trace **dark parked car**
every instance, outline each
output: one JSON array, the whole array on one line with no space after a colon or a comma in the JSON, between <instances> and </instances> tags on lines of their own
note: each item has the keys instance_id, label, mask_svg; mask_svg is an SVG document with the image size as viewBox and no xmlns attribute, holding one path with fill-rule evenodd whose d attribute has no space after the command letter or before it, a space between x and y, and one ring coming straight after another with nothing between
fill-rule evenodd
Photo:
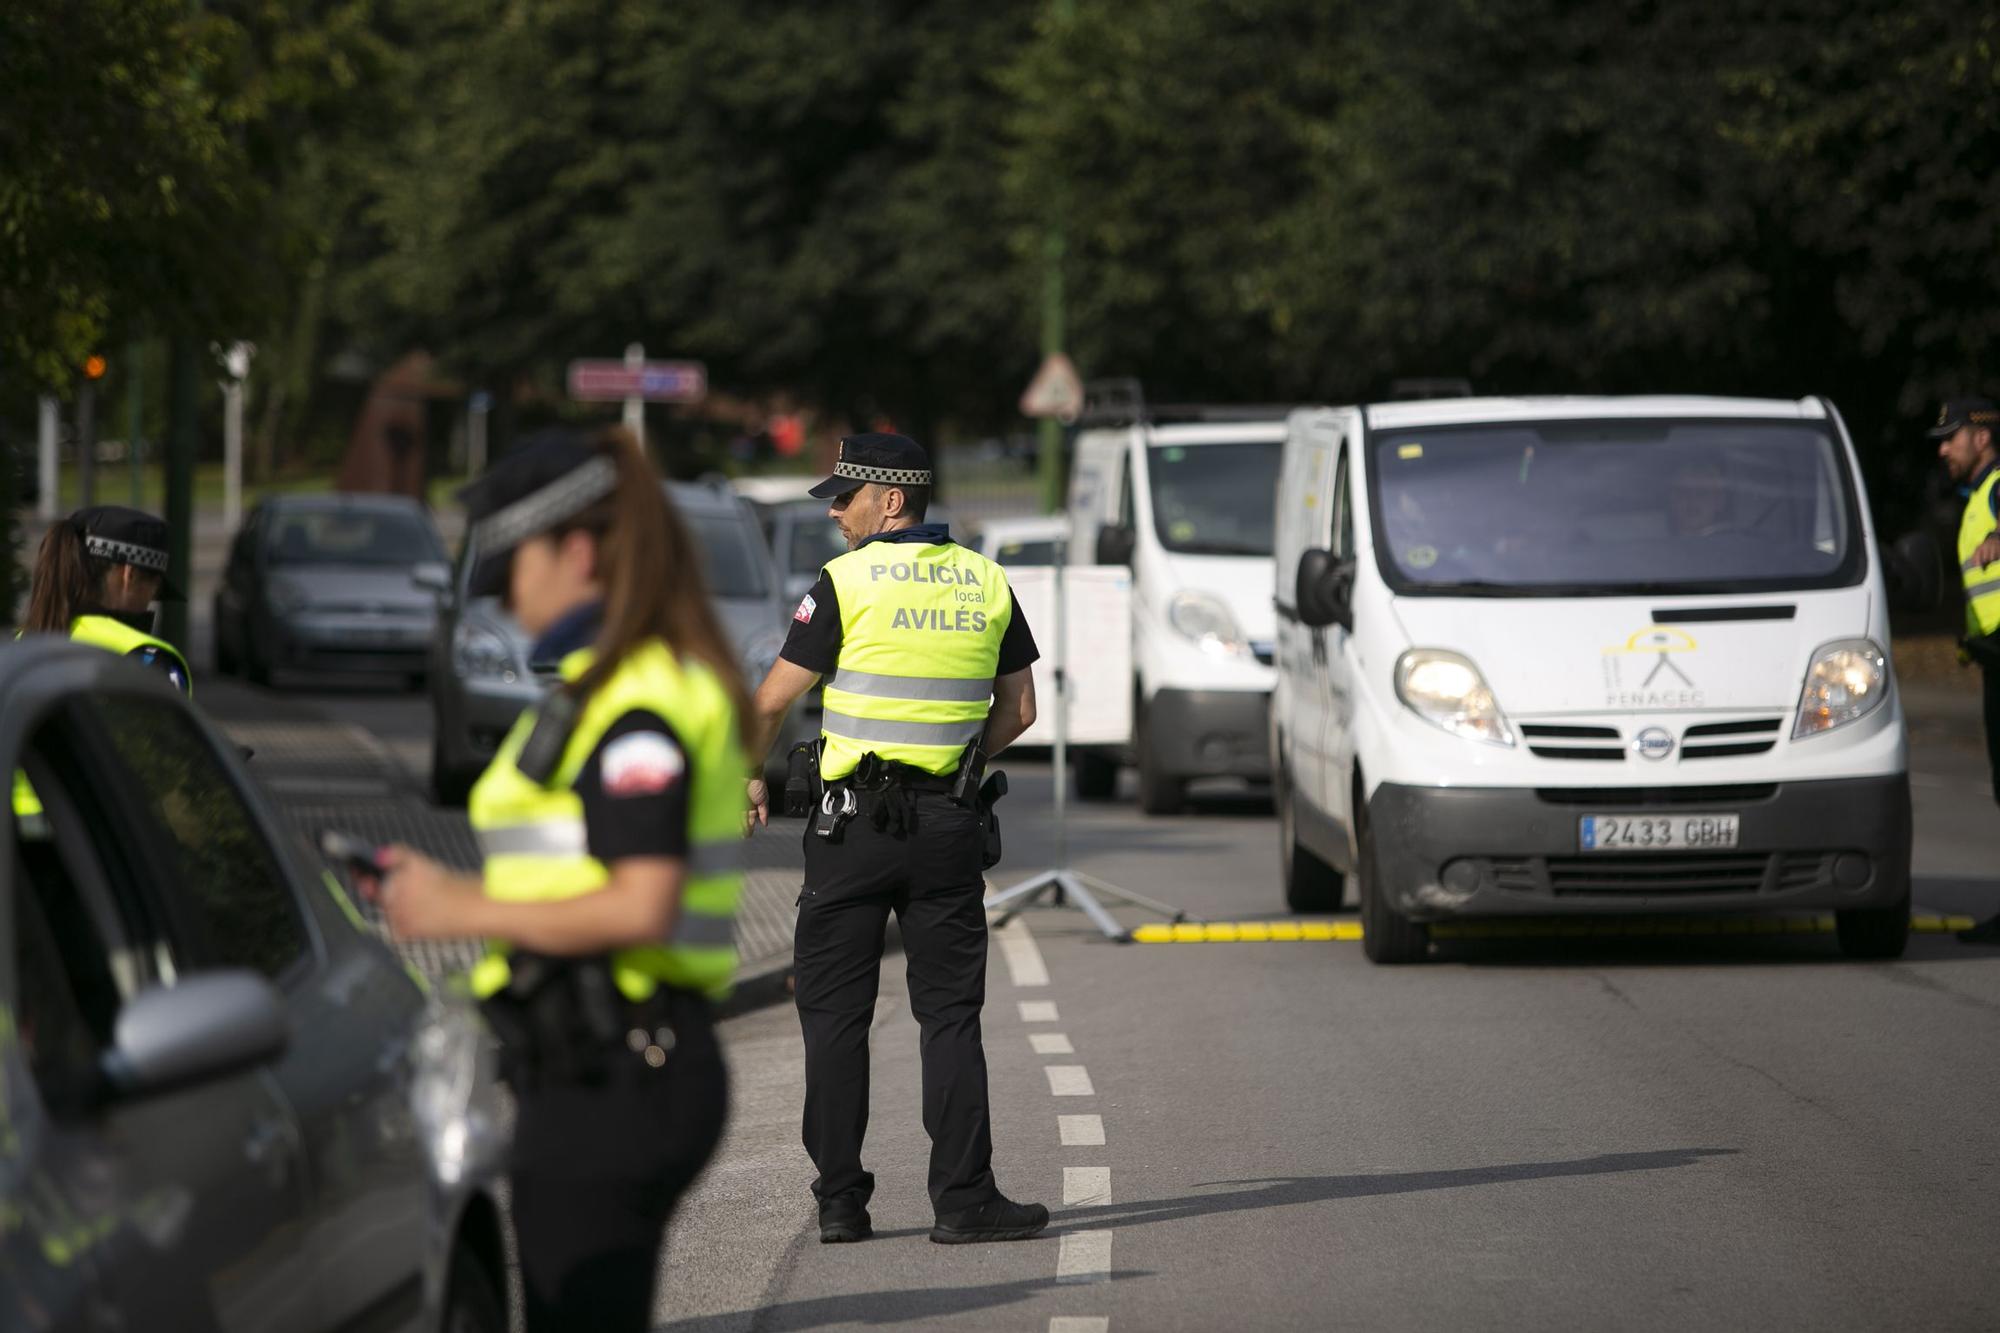
<instances>
[{"instance_id":1,"label":"dark parked car","mask_svg":"<svg viewBox=\"0 0 2000 1333\"><path fill-rule=\"evenodd\" d=\"M437 610L433 594L412 580L428 569L441 578L449 558L430 514L418 502L397 495L283 495L260 502L237 533L214 605L214 653L217 670L267 685L276 670L394 674L420 685Z\"/></svg>"},{"instance_id":2,"label":"dark parked car","mask_svg":"<svg viewBox=\"0 0 2000 1333\"><path fill-rule=\"evenodd\" d=\"M475 552L469 536L455 569L429 576L441 606L428 672L433 713L432 794L444 804L461 803L521 711L555 680L555 663L529 663L530 642L495 598L469 598L466 591ZM704 555L711 594L751 686L762 680L778 656L794 604L783 595L751 505L725 487L673 483L667 486L668 495L691 528ZM816 697L795 707L773 748L770 774L780 782L791 742L818 734Z\"/></svg>"},{"instance_id":3,"label":"dark parked car","mask_svg":"<svg viewBox=\"0 0 2000 1333\"><path fill-rule=\"evenodd\" d=\"M44 808L42 817L10 818L0 884L0 1219L0 1326L8 1329L219 1328L289 1333L365 1328L501 1333L507 1326L501 1217L482 1171L446 1185L425 1145L413 1091L423 992L295 837L283 836L232 747L160 676L95 649L41 636L0 646L0 769L25 772Z\"/></svg>"}]
</instances>

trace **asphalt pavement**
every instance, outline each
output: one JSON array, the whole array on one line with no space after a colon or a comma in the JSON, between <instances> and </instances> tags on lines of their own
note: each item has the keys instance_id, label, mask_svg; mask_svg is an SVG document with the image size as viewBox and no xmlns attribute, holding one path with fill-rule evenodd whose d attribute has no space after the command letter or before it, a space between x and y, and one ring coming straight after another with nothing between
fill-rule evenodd
<instances>
[{"instance_id":1,"label":"asphalt pavement","mask_svg":"<svg viewBox=\"0 0 2000 1333\"><path fill-rule=\"evenodd\" d=\"M794 1012L780 1003L726 1022L735 1114L724 1149L684 1208L669 1244L659 1326L688 1332L903 1327L1091 1333L1102 1330L1534 1327L1992 1328L2000 1325L2000 953L1929 932L1897 963L1848 963L1826 933L1457 942L1428 966L1375 969L1351 940L1147 945L1105 942L1076 911L1040 906L995 940L986 1026L999 1182L1012 1196L1049 1202L1057 1222L1036 1242L968 1248L929 1245L915 1032L896 959L886 963L876 1025L870 1165L879 1177L872 1242L819 1246L798 1130L802 1055ZM1256 794L1220 788L1179 819L1146 820L1126 804L1072 807L1071 862L1095 875L1217 920L1282 919L1274 823ZM1911 689L1919 911L1968 915L2000 910L1999 815L1986 779L1972 695ZM428 713L417 699L318 685L275 696L203 680L205 699L245 699L359 726L395 757L426 753ZM1050 859L1047 765L1012 761L1002 886Z\"/></svg>"}]
</instances>

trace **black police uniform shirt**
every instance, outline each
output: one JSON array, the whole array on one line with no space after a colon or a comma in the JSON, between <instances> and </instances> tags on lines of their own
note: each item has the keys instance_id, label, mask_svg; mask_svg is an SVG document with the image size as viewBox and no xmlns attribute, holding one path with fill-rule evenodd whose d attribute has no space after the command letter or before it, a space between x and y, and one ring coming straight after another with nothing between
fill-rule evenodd
<instances>
[{"instance_id":1,"label":"black police uniform shirt","mask_svg":"<svg viewBox=\"0 0 2000 1333\"><path fill-rule=\"evenodd\" d=\"M796 609L780 656L788 662L823 676L830 676L837 666L842 640L842 618L831 578L823 571ZM1030 667L1039 657L1039 650L1017 600L999 646L996 676L1007 675ZM952 542L946 525L918 525L866 538L862 546L880 542L896 544L939 544Z\"/></svg>"},{"instance_id":2,"label":"black police uniform shirt","mask_svg":"<svg viewBox=\"0 0 2000 1333\"><path fill-rule=\"evenodd\" d=\"M587 849L591 856L606 863L629 857L685 858L690 847L689 826L692 778L686 752L676 732L659 713L635 708L616 719L587 757L572 788L582 803ZM593 604L562 618L537 641L531 651L531 662L552 662L595 641L603 609Z\"/></svg>"}]
</instances>

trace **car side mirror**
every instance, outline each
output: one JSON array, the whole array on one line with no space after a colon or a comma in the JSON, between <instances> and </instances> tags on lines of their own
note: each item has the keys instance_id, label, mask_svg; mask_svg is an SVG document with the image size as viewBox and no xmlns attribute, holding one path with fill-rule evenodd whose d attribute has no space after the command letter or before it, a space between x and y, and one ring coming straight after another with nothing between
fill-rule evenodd
<instances>
[{"instance_id":1,"label":"car side mirror","mask_svg":"<svg viewBox=\"0 0 2000 1333\"><path fill-rule=\"evenodd\" d=\"M1100 565L1130 565L1136 546L1136 535L1132 527L1116 524L1105 524L1099 528L1096 539L1095 552L1095 564Z\"/></svg>"},{"instance_id":2,"label":"car side mirror","mask_svg":"<svg viewBox=\"0 0 2000 1333\"><path fill-rule=\"evenodd\" d=\"M1316 629L1337 623L1352 630L1351 594L1354 566L1352 559L1336 560L1332 553L1322 548L1310 548L1302 554L1296 575L1294 600L1300 622Z\"/></svg>"},{"instance_id":3,"label":"car side mirror","mask_svg":"<svg viewBox=\"0 0 2000 1333\"><path fill-rule=\"evenodd\" d=\"M423 563L413 567L411 571L411 581L417 587L431 592L441 599L450 596L452 589L451 568L440 563Z\"/></svg>"},{"instance_id":4,"label":"car side mirror","mask_svg":"<svg viewBox=\"0 0 2000 1333\"><path fill-rule=\"evenodd\" d=\"M1882 562L1888 600L1893 609L1908 612L1925 612L1937 608L1943 591L1942 566L1938 544L1928 532L1920 529L1906 534L1882 551Z\"/></svg>"},{"instance_id":5,"label":"car side mirror","mask_svg":"<svg viewBox=\"0 0 2000 1333\"><path fill-rule=\"evenodd\" d=\"M265 977L244 968L187 975L176 984L145 990L124 1004L115 1019L113 1043L100 1059L106 1090L115 1097L140 1097L219 1078L277 1059L287 1047L288 1021L283 999Z\"/></svg>"}]
</instances>

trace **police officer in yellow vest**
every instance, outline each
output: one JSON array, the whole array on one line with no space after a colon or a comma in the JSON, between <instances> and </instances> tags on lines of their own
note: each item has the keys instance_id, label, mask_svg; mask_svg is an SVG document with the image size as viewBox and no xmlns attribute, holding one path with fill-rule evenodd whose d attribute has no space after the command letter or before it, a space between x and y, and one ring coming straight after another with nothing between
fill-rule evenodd
<instances>
[{"instance_id":1,"label":"police officer in yellow vest","mask_svg":"<svg viewBox=\"0 0 2000 1333\"><path fill-rule=\"evenodd\" d=\"M1982 669L1985 735L1996 797L2000 799L2000 411L1989 398L1963 397L1946 401L1930 433L1954 483L1968 491L1956 548L1965 596L1965 654ZM2000 915L1961 935L1970 942L2000 943Z\"/></svg>"},{"instance_id":2,"label":"police officer in yellow vest","mask_svg":"<svg viewBox=\"0 0 2000 1333\"><path fill-rule=\"evenodd\" d=\"M558 431L535 437L465 493L476 558L472 593L501 596L535 641L532 661L556 665L561 682L517 722L470 796L469 815L485 859L480 875L457 874L402 846L382 850L379 895L392 930L402 938L487 937L491 944L470 978L503 1040L519 1103L510 1193L531 1330L643 1330L649 1326L660 1247L675 1203L711 1155L723 1128L728 1092L711 1006L727 992L735 959L732 924L741 886L744 683L707 594L697 543L666 497L661 480L628 435Z\"/></svg>"},{"instance_id":3,"label":"police officer in yellow vest","mask_svg":"<svg viewBox=\"0 0 2000 1333\"><path fill-rule=\"evenodd\" d=\"M128 657L164 673L180 690L191 693L190 674L183 654L153 633L153 603L164 598L180 599L180 590L169 581L168 525L152 515L118 505L86 508L51 526L40 544L32 576L23 632L59 633Z\"/></svg>"},{"instance_id":4,"label":"police officer in yellow vest","mask_svg":"<svg viewBox=\"0 0 2000 1333\"><path fill-rule=\"evenodd\" d=\"M1046 1207L1006 1200L992 1177L987 1078L980 1027L987 950L981 813L970 793L980 755L995 754L1034 720L1033 640L999 565L954 543L945 527L924 522L933 477L927 453L906 436L876 433L844 438L834 474L810 492L827 500L850 550L829 563L798 607L782 654L755 695L750 753L763 757L791 705L822 677L826 682L818 770L826 789L805 834L805 873L794 942L797 1002L807 1051L803 1141L820 1174L814 1183L822 1243L864 1240L872 1231L867 1206L875 1181L860 1163L869 1105L868 1038L888 914L896 912L907 956L911 1007L922 1031L923 1122L932 1142L928 1185L934 1211L933 1242L954 1243L1028 1238L1047 1225ZM770 798L761 779L749 784L755 820L763 822Z\"/></svg>"}]
</instances>

